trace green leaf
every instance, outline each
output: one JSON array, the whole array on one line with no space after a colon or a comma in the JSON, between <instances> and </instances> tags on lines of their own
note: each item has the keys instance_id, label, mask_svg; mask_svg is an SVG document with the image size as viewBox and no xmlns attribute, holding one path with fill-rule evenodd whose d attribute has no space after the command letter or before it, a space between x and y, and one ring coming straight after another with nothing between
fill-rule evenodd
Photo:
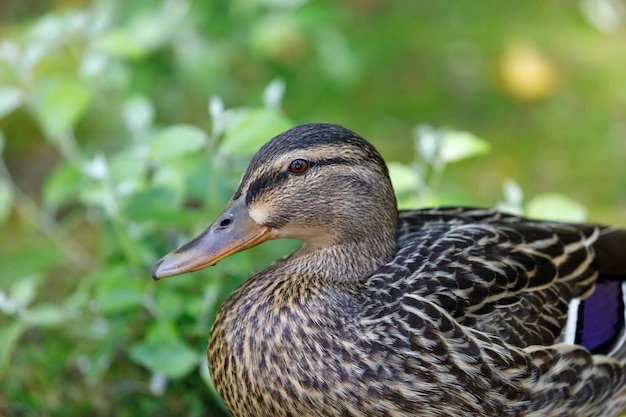
<instances>
[{"instance_id":1,"label":"green leaf","mask_svg":"<svg viewBox=\"0 0 626 417\"><path fill-rule=\"evenodd\" d=\"M159 318L164 318L170 320L170 321L175 320L185 313L190 301L187 296L179 292L171 290L166 291L160 291L156 293L155 300Z\"/></svg>"},{"instance_id":2,"label":"green leaf","mask_svg":"<svg viewBox=\"0 0 626 417\"><path fill-rule=\"evenodd\" d=\"M318 52L320 55L320 65L322 70L334 81L349 85L355 85L362 77L362 72L359 61L344 35L339 31L328 26L325 30L318 31L317 36Z\"/></svg>"},{"instance_id":3,"label":"green leaf","mask_svg":"<svg viewBox=\"0 0 626 417\"><path fill-rule=\"evenodd\" d=\"M29 280L38 279L39 274L46 274L58 267L67 267L67 262L64 256L58 247L39 237L31 232L25 233L22 228L20 234L12 235L9 229L4 229L0 234L6 236L6 240L9 244L5 245L0 252L0 286L4 288L8 288L9 297L11 297L11 286L16 285L21 285L22 281Z\"/></svg>"},{"instance_id":4,"label":"green leaf","mask_svg":"<svg viewBox=\"0 0 626 417\"><path fill-rule=\"evenodd\" d=\"M504 200L498 203L497 208L498 210L517 215L522 215L523 213L522 203L524 198L522 189L515 181L511 180L506 180L503 185L503 192Z\"/></svg>"},{"instance_id":5,"label":"green leaf","mask_svg":"<svg viewBox=\"0 0 626 417\"><path fill-rule=\"evenodd\" d=\"M438 142L440 135L440 131L428 125L419 125L414 128L413 132L415 139L415 148L426 162L432 165L432 164L436 163L438 148Z\"/></svg>"},{"instance_id":6,"label":"green leaf","mask_svg":"<svg viewBox=\"0 0 626 417\"><path fill-rule=\"evenodd\" d=\"M581 204L574 200L564 195L558 194L542 194L534 197L527 203L525 213L527 217L536 219L571 222L582 222L586 220L587 214L586 208Z\"/></svg>"},{"instance_id":7,"label":"green leaf","mask_svg":"<svg viewBox=\"0 0 626 417\"><path fill-rule=\"evenodd\" d=\"M149 145L140 143L128 147L117 153L109 158L108 168L109 176L117 191L121 194L126 194L142 185L147 177Z\"/></svg>"},{"instance_id":8,"label":"green leaf","mask_svg":"<svg viewBox=\"0 0 626 417\"><path fill-rule=\"evenodd\" d=\"M264 90L263 95L263 101L266 108L280 109L281 105L285 91L285 82L279 79L274 79L268 84Z\"/></svg>"},{"instance_id":9,"label":"green leaf","mask_svg":"<svg viewBox=\"0 0 626 417\"><path fill-rule=\"evenodd\" d=\"M419 187L423 185L422 179L414 167L396 162L388 162L389 173L394 190L398 194L403 194L408 193L415 194Z\"/></svg>"},{"instance_id":10,"label":"green leaf","mask_svg":"<svg viewBox=\"0 0 626 417\"><path fill-rule=\"evenodd\" d=\"M194 166L188 162L190 158L188 157L182 157L184 158L172 159L166 161L153 172L150 185L154 188L165 188L176 194L178 200L180 196L184 195L187 187L186 182L190 176L193 176ZM206 193L206 185L202 189L202 194Z\"/></svg>"},{"instance_id":11,"label":"green leaf","mask_svg":"<svg viewBox=\"0 0 626 417\"><path fill-rule=\"evenodd\" d=\"M0 343L0 376L10 367L9 364L12 353L16 347L20 337L26 328L22 323L18 322L8 324L4 324L0 330L0 339L3 343Z\"/></svg>"},{"instance_id":12,"label":"green leaf","mask_svg":"<svg viewBox=\"0 0 626 417\"><path fill-rule=\"evenodd\" d=\"M9 36L5 36L0 46L0 61L4 61L6 63L12 68L17 68L21 64L22 56L21 46L15 41L10 39Z\"/></svg>"},{"instance_id":13,"label":"green leaf","mask_svg":"<svg viewBox=\"0 0 626 417\"><path fill-rule=\"evenodd\" d=\"M443 132L440 141L439 157L441 161L445 163L454 162L464 159L489 153L491 148L488 142L468 132L447 130Z\"/></svg>"},{"instance_id":14,"label":"green leaf","mask_svg":"<svg viewBox=\"0 0 626 417\"><path fill-rule=\"evenodd\" d=\"M20 321L29 325L40 326L56 326L64 324L67 318L65 313L62 308L49 303L37 305L29 309L23 314L20 317Z\"/></svg>"},{"instance_id":15,"label":"green leaf","mask_svg":"<svg viewBox=\"0 0 626 417\"><path fill-rule=\"evenodd\" d=\"M4 223L8 218L11 212L14 200L14 196L13 189L11 185L6 179L0 178L0 225Z\"/></svg>"},{"instance_id":16,"label":"green leaf","mask_svg":"<svg viewBox=\"0 0 626 417\"><path fill-rule=\"evenodd\" d=\"M145 133L151 126L154 120L155 112L154 106L149 99L143 96L132 96L124 104L122 111L123 119L127 129L136 136Z\"/></svg>"},{"instance_id":17,"label":"green leaf","mask_svg":"<svg viewBox=\"0 0 626 417\"><path fill-rule=\"evenodd\" d=\"M139 59L167 44L172 38L180 33L179 29L184 23L187 7L184 2L165 2L162 7L152 8L147 12L134 16L124 28L118 28L110 31L101 37L98 48L110 54L129 59Z\"/></svg>"},{"instance_id":18,"label":"green leaf","mask_svg":"<svg viewBox=\"0 0 626 417\"><path fill-rule=\"evenodd\" d=\"M101 183L91 183L89 186L84 188L78 198L81 203L87 206L101 207L110 215L116 215L116 208L114 205L115 199L111 192L110 188Z\"/></svg>"},{"instance_id":19,"label":"green leaf","mask_svg":"<svg viewBox=\"0 0 626 417\"><path fill-rule=\"evenodd\" d=\"M100 50L109 54L132 60L141 58L146 55L149 51L148 47L135 38L131 32L120 29L114 29L102 36L97 42L96 47Z\"/></svg>"},{"instance_id":20,"label":"green leaf","mask_svg":"<svg viewBox=\"0 0 626 417\"><path fill-rule=\"evenodd\" d=\"M44 184L43 191L43 200L44 206L50 209L55 210L72 203L78 200L78 196L84 186L84 178L82 173L75 166L68 164L61 164L49 175Z\"/></svg>"},{"instance_id":21,"label":"green leaf","mask_svg":"<svg viewBox=\"0 0 626 417\"><path fill-rule=\"evenodd\" d=\"M35 113L48 139L53 140L60 135L72 130L76 124L85 113L92 99L92 91L88 86L75 79L69 78L56 78L46 80L40 84L35 96L33 105Z\"/></svg>"},{"instance_id":22,"label":"green leaf","mask_svg":"<svg viewBox=\"0 0 626 417\"><path fill-rule=\"evenodd\" d=\"M156 136L151 151L151 157L158 159L165 159L178 157L195 152L205 147L208 139L207 134L202 130L196 127L188 125L174 125L163 130Z\"/></svg>"},{"instance_id":23,"label":"green leaf","mask_svg":"<svg viewBox=\"0 0 626 417\"><path fill-rule=\"evenodd\" d=\"M173 190L160 187L155 187L130 195L122 200L122 209L129 219L138 222L153 222L159 224L170 226L176 225L181 226L193 225L197 220L196 216L190 214L181 209L182 201L181 195L174 192Z\"/></svg>"},{"instance_id":24,"label":"green leaf","mask_svg":"<svg viewBox=\"0 0 626 417\"><path fill-rule=\"evenodd\" d=\"M37 285L40 279L36 276L27 277L21 278L15 281L11 287L9 299L15 306L19 310L28 306L34 299L36 295Z\"/></svg>"},{"instance_id":25,"label":"green leaf","mask_svg":"<svg viewBox=\"0 0 626 417\"><path fill-rule=\"evenodd\" d=\"M400 209L409 209L425 205L428 202L423 199L431 195L420 174L421 165L407 165L396 162L390 162L388 165L390 176L397 200L397 204Z\"/></svg>"},{"instance_id":26,"label":"green leaf","mask_svg":"<svg viewBox=\"0 0 626 417\"><path fill-rule=\"evenodd\" d=\"M23 93L19 88L7 86L2 86L0 89L0 118L1 118L10 113L21 105L23 100Z\"/></svg>"},{"instance_id":27,"label":"green leaf","mask_svg":"<svg viewBox=\"0 0 626 417\"><path fill-rule=\"evenodd\" d=\"M287 48L300 46L302 39L301 29L293 15L289 13L273 13L262 17L257 18L256 23L249 34L250 37L249 42L250 48L255 52L267 57L280 58L280 56Z\"/></svg>"},{"instance_id":28,"label":"green leaf","mask_svg":"<svg viewBox=\"0 0 626 417\"><path fill-rule=\"evenodd\" d=\"M53 44L61 42L67 30L66 26L67 22L66 16L58 14L46 14L37 20L29 30L28 37L31 43L37 42L47 42Z\"/></svg>"},{"instance_id":29,"label":"green leaf","mask_svg":"<svg viewBox=\"0 0 626 417\"><path fill-rule=\"evenodd\" d=\"M240 110L227 112L229 119L223 140L221 142L219 148L220 153L228 155L250 155L258 151L261 146L280 133L286 130L292 126L292 122L280 112L278 110L269 108L252 110Z\"/></svg>"},{"instance_id":30,"label":"green leaf","mask_svg":"<svg viewBox=\"0 0 626 417\"><path fill-rule=\"evenodd\" d=\"M133 361L144 366L154 373L161 373L170 378L180 378L184 376L194 369L199 362L199 354L182 341L173 324L163 321L152 324L149 328L146 337L140 342L131 347L130 356Z\"/></svg>"},{"instance_id":31,"label":"green leaf","mask_svg":"<svg viewBox=\"0 0 626 417\"><path fill-rule=\"evenodd\" d=\"M118 314L135 310L143 304L143 289L141 284L135 279L130 277L125 268L115 267L109 269L105 269L97 280L96 287L96 299L103 314L108 315Z\"/></svg>"}]
</instances>

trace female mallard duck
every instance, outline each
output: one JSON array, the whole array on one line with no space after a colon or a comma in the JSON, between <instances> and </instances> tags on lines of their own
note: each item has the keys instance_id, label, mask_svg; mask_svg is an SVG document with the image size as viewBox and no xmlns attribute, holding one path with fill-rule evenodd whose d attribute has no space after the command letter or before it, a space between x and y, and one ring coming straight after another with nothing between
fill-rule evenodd
<instances>
[{"instance_id":1,"label":"female mallard duck","mask_svg":"<svg viewBox=\"0 0 626 417\"><path fill-rule=\"evenodd\" d=\"M209 369L218 392L234 416L615 416L626 406L626 366L624 360L624 287L621 280L626 280L626 229L532 221L491 211L455 208L449 209L398 211L384 160L370 144L354 133L338 126L314 124L293 128L270 141L253 157L230 203L209 228L192 241L161 259L152 270L155 279L206 268L230 255L274 238L293 238L305 242L298 251L247 280L222 306L213 325L208 348Z\"/></svg>"}]
</instances>

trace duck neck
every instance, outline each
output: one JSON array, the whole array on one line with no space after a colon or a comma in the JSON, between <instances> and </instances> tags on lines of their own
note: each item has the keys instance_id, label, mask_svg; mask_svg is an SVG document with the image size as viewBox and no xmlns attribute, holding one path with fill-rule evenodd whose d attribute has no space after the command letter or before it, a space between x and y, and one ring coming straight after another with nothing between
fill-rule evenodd
<instances>
[{"instance_id":1,"label":"duck neck","mask_svg":"<svg viewBox=\"0 0 626 417\"><path fill-rule=\"evenodd\" d=\"M375 239L368 237L322 246L308 243L304 243L302 247L286 260L284 266L301 275L313 276L330 281L353 283L364 281L382 266L392 259L397 250L396 234L395 230L383 239Z\"/></svg>"}]
</instances>

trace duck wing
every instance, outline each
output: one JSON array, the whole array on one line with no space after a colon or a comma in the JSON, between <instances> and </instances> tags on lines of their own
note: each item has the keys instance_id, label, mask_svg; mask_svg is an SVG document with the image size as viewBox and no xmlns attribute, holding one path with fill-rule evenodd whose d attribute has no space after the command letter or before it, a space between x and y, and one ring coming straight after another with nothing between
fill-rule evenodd
<instances>
[{"instance_id":1,"label":"duck wing","mask_svg":"<svg viewBox=\"0 0 626 417\"><path fill-rule=\"evenodd\" d=\"M399 250L395 259L371 277L369 287L380 292L382 308L389 308L407 294L413 294L429 300L440 306L462 325L497 336L504 342L520 347L555 344L572 323L567 317L573 300L583 300L593 294L597 282L606 294L595 301L595 310L579 303L576 315L587 319L586 330L601 333L587 340L589 349L611 348L624 337L624 286L622 281L626 280L626 231L595 226L533 221L489 210L451 208L443 209L400 211L398 239ZM585 334L574 319L574 342L581 342ZM617 302L608 303L605 295ZM606 308L614 318L607 318ZM600 323L608 329L597 329Z\"/></svg>"}]
</instances>

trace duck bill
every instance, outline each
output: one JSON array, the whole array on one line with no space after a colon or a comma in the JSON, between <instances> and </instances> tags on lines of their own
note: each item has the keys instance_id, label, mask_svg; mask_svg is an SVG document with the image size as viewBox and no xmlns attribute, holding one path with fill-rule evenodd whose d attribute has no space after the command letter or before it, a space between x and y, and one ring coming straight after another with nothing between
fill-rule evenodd
<instances>
[{"instance_id":1,"label":"duck bill","mask_svg":"<svg viewBox=\"0 0 626 417\"><path fill-rule=\"evenodd\" d=\"M237 200L231 202L212 224L203 232L191 241L165 256L155 264L152 270L152 275L155 280L167 277L200 270L213 265L219 261L231 255L260 244L274 237L270 227L257 224L249 215L244 195Z\"/></svg>"}]
</instances>

